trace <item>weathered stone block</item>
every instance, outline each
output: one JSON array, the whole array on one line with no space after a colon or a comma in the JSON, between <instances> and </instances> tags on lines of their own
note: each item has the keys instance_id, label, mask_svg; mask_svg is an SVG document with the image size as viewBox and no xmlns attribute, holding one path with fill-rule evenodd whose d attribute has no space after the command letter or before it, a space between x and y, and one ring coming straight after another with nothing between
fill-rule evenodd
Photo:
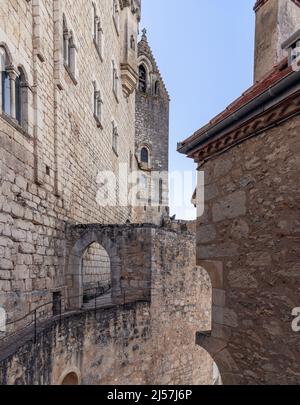
<instances>
[{"instance_id":1,"label":"weathered stone block","mask_svg":"<svg viewBox=\"0 0 300 405\"><path fill-rule=\"evenodd\" d=\"M224 198L218 202L213 205L212 209L213 221L218 222L222 221L226 219L232 219L241 216L245 215L247 211L246 204L246 194L242 191L238 191Z\"/></svg>"}]
</instances>

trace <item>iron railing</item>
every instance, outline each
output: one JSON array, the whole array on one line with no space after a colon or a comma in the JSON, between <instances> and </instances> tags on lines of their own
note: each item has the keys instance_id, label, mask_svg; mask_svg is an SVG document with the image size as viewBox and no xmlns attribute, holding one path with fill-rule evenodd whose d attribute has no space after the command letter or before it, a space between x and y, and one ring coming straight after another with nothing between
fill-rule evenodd
<instances>
[{"instance_id":1,"label":"iron railing","mask_svg":"<svg viewBox=\"0 0 300 405\"><path fill-rule=\"evenodd\" d=\"M98 301L99 297L107 295L108 291L105 290L102 295L99 295L99 286L85 290L82 294L74 296L60 297L40 305L22 317L15 320L10 321L6 323L6 329L12 328L12 331L2 332L3 336L0 335L0 344L20 335L28 333L31 337L33 333L33 340L36 344L38 332L40 327L45 325L52 320L57 320L61 323L63 316L89 311L94 311L96 315L98 309L114 306L131 304L141 302L148 302L153 298L157 296L162 298L165 297L167 292L171 292L173 297L177 290L176 286L170 287L145 287L140 289L127 287L123 289L116 298L117 302L116 303L110 302L98 305ZM73 309L67 307L66 302L70 303L71 301L76 299L81 300L81 308ZM84 296L86 296L87 291L94 291L93 298L86 302L83 301ZM137 292L149 292L149 296L147 296L136 298ZM55 311L54 310L54 304L56 304Z\"/></svg>"}]
</instances>

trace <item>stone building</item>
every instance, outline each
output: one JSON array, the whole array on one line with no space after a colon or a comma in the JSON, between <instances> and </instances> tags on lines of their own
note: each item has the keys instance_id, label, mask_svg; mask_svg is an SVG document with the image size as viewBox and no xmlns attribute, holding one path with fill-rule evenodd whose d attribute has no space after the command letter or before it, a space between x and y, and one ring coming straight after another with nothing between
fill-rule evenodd
<instances>
[{"instance_id":1,"label":"stone building","mask_svg":"<svg viewBox=\"0 0 300 405\"><path fill-rule=\"evenodd\" d=\"M154 57L147 41L146 31L144 29L141 41L138 46L139 84L136 94L136 137L135 141L136 151L136 157L139 169L142 173L141 178L145 186L146 191L145 195L140 195L144 202L140 201L135 210L136 220L148 223L159 223L163 217L167 217L169 213L168 188L168 171L169 161L168 157L169 137L169 96L161 76Z\"/></svg>"},{"instance_id":2,"label":"stone building","mask_svg":"<svg viewBox=\"0 0 300 405\"><path fill-rule=\"evenodd\" d=\"M256 4L255 83L219 115L178 146L179 152L186 154L197 163L199 172L204 172L204 186L200 180L197 189L198 216L197 223L197 264L206 269L210 276L213 290L212 327L210 331L199 331L196 342L211 354L220 370L223 382L227 384L299 384L300 368L299 347L299 335L292 330L292 309L299 306L299 187L300 147L299 137L300 123L300 70L299 66L300 22L300 2L295 0L258 0ZM204 190L204 213L202 213L203 201L200 200Z\"/></svg>"},{"instance_id":3,"label":"stone building","mask_svg":"<svg viewBox=\"0 0 300 405\"><path fill-rule=\"evenodd\" d=\"M194 235L188 224L174 223L169 227L157 226L168 213L168 183L164 173L168 168L168 133L169 97L145 37L138 43L138 31L141 9L140 0L3 0L1 4L0 49L1 76L0 135L0 307L6 311L6 329L3 333L0 322L0 384L56 384L153 383L157 378L157 383L211 383L212 360L204 350L196 346L194 336L199 326L209 329L210 285L202 270L195 263ZM155 189L159 198L142 201L141 209L135 206L136 200L142 200L144 192L132 193L135 183L128 180L133 172L145 177L145 185Z\"/></svg>"},{"instance_id":4,"label":"stone building","mask_svg":"<svg viewBox=\"0 0 300 405\"><path fill-rule=\"evenodd\" d=\"M127 189L127 178L119 175L119 165L128 164L130 154L135 151L135 89L137 81L137 60L136 51L132 46L137 40L138 24L140 17L140 5L138 1L104 1L99 2L73 1L12 1L6 0L1 3L2 24L0 30L0 44L3 72L2 76L1 141L1 290L0 303L6 310L9 316L17 317L49 299L52 293L65 293L64 267L65 259L65 223L125 223L131 216L129 204L119 204L120 190ZM112 173L115 177L108 187L101 183L103 171ZM84 9L85 13L77 13L78 9ZM108 199L102 204L105 193Z\"/></svg>"}]
</instances>

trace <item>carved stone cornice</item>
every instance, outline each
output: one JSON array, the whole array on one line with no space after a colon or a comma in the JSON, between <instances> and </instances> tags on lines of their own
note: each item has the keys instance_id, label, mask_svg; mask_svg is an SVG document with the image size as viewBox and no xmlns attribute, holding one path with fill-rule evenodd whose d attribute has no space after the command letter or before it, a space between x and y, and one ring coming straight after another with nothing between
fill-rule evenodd
<instances>
[{"instance_id":1,"label":"carved stone cornice","mask_svg":"<svg viewBox=\"0 0 300 405\"><path fill-rule=\"evenodd\" d=\"M300 113L300 90L288 97L288 98L262 113L250 119L241 125L218 138L200 146L200 147L189 154L188 156L192 158L199 163L208 160L215 155L221 153L262 132L274 126L278 125L290 117Z\"/></svg>"},{"instance_id":2,"label":"carved stone cornice","mask_svg":"<svg viewBox=\"0 0 300 405\"><path fill-rule=\"evenodd\" d=\"M138 81L138 75L137 73L130 64L126 63L121 63L120 68L121 66L121 76L123 92L126 97L133 93L136 88Z\"/></svg>"}]
</instances>

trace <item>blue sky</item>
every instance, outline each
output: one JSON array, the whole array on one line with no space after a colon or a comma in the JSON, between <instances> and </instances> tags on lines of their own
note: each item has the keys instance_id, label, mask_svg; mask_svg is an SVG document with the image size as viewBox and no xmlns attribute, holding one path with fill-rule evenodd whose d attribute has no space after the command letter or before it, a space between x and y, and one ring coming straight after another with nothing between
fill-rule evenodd
<instances>
[{"instance_id":1,"label":"blue sky","mask_svg":"<svg viewBox=\"0 0 300 405\"><path fill-rule=\"evenodd\" d=\"M141 29L146 27L148 39L171 97L170 128L170 170L191 171L195 172L195 162L176 152L177 142L186 138L220 112L251 85L253 80L254 40L255 15L253 9L255 0L142 0L142 16ZM196 215L194 210L185 210L171 203L171 214L176 213L178 218L191 218ZM193 184L185 188L184 193L188 202ZM180 193L180 184L176 181L176 196Z\"/></svg>"}]
</instances>

